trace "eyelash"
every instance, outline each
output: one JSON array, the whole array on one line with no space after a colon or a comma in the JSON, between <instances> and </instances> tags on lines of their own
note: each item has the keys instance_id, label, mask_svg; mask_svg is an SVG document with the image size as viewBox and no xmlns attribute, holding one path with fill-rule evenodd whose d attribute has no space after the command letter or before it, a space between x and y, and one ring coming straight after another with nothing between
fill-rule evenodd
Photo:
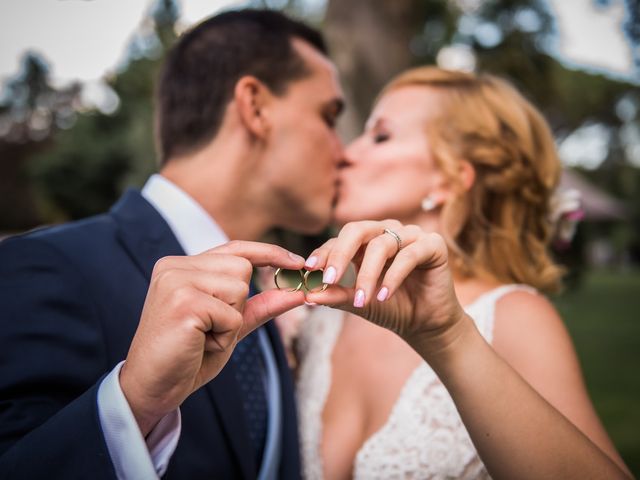
<instances>
[{"instance_id":1,"label":"eyelash","mask_svg":"<svg viewBox=\"0 0 640 480\"><path fill-rule=\"evenodd\" d=\"M389 138L389 134L385 133L376 133L375 135L374 133L373 139L374 143L381 143L387 141Z\"/></svg>"},{"instance_id":2,"label":"eyelash","mask_svg":"<svg viewBox=\"0 0 640 480\"><path fill-rule=\"evenodd\" d=\"M336 119L331 115L325 115L324 118L326 124L331 128L335 128L336 124Z\"/></svg>"}]
</instances>

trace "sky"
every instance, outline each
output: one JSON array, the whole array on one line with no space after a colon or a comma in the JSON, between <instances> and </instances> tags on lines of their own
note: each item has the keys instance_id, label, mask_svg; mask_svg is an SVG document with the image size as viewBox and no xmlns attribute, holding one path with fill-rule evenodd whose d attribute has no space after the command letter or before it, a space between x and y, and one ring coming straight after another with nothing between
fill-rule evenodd
<instances>
[{"instance_id":1,"label":"sky","mask_svg":"<svg viewBox=\"0 0 640 480\"><path fill-rule=\"evenodd\" d=\"M28 48L41 53L49 63L53 78L59 83L65 83L74 79L85 81L97 80L114 69L121 63L126 52L125 47L153 3L149 0L0 0L0 82L18 71L20 57ZM191 24L224 7L244 3L237 0L182 0L181 5L183 22Z\"/></svg>"},{"instance_id":2,"label":"sky","mask_svg":"<svg viewBox=\"0 0 640 480\"><path fill-rule=\"evenodd\" d=\"M152 0L0 0L0 82L18 71L20 57L28 48L40 52L50 64L52 76L57 83L65 83L74 79L85 81L97 80L114 69L123 59L125 48L133 33L152 4ZM612 0L607 8L594 7L592 0L549 0L553 11L557 15L559 26L556 49L560 57L574 66L587 66L608 71L624 77L632 74L633 65L630 48L622 34L621 25L624 15L623 0ZM181 20L185 26L196 22L222 8L246 3L241 0L181 0Z\"/></svg>"},{"instance_id":3,"label":"sky","mask_svg":"<svg viewBox=\"0 0 640 480\"><path fill-rule=\"evenodd\" d=\"M151 0L0 0L0 83L18 72L20 59L26 50L33 50L42 55L49 64L52 82L59 87L77 79L84 83L83 98L85 106L94 106L107 113L117 109L119 99L102 80L125 61L128 45L155 1ZM609 0L607 7L595 6L593 0L546 0L557 21L557 34L551 48L553 53L570 67L587 69L619 78L640 81L633 65L632 52L623 34L624 0ZM565 163L595 168L603 161L609 139L608 132L586 125L560 144L560 152ZM181 26L186 27L224 8L246 4L246 0L179 0L181 15ZM473 54L454 47L442 51L437 60L443 67L473 67ZM631 144L637 146L633 156L640 167L640 132L630 132ZM321 12L326 0L306 0L308 10ZM455 0L460 3L479 4L483 0ZM283 0L270 0L269 4L275 7Z\"/></svg>"}]
</instances>

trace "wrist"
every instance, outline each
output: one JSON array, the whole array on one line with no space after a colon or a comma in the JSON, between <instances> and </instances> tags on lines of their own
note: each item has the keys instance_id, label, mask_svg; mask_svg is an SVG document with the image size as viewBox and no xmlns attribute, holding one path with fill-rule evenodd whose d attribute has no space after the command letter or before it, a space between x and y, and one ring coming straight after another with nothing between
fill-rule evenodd
<instances>
[{"instance_id":1,"label":"wrist","mask_svg":"<svg viewBox=\"0 0 640 480\"><path fill-rule=\"evenodd\" d=\"M451 365L457 359L464 355L469 346L476 336L481 337L472 319L461 308L454 318L440 328L418 333L407 341L412 347L437 373L441 370Z\"/></svg>"},{"instance_id":2,"label":"wrist","mask_svg":"<svg viewBox=\"0 0 640 480\"><path fill-rule=\"evenodd\" d=\"M127 362L125 361L120 371L119 378L120 387L125 398L143 436L146 437L157 424L170 410L170 409L165 412L161 409L151 408L154 404L151 399L146 398L143 393L139 391L140 387L138 382L131 378L130 372L127 368Z\"/></svg>"}]
</instances>

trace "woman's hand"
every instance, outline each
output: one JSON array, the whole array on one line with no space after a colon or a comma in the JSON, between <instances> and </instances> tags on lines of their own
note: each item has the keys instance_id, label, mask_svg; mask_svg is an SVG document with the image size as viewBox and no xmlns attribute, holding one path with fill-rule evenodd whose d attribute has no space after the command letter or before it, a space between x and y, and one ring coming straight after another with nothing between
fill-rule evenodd
<instances>
[{"instance_id":1,"label":"woman's hand","mask_svg":"<svg viewBox=\"0 0 640 480\"><path fill-rule=\"evenodd\" d=\"M337 237L330 240L311 254L306 263L307 270L323 270L323 281L333 286L322 292L315 291L307 294L307 301L335 307L352 312L396 333L412 345L428 343L430 351L437 351L448 346L456 337L457 326L465 315L455 295L451 273L447 260L448 256L446 244L440 235L423 231L420 227L413 225L406 226L395 220L353 222L344 226ZM354 287L343 287L337 284L347 270L351 262L355 264L357 277Z\"/></svg>"},{"instance_id":2,"label":"woman's hand","mask_svg":"<svg viewBox=\"0 0 640 480\"><path fill-rule=\"evenodd\" d=\"M307 293L307 301L336 307L355 313L399 334L429 363L448 390L475 445L492 478L577 478L629 478L621 461L619 466L557 410L546 401L508 364L493 349L481 336L461 307L455 295L445 242L439 235L425 232L416 226L405 226L394 220L380 222L370 221L348 223L336 237L312 253L305 264L309 270L324 270L324 282L333 285L323 292ZM357 277L354 287L346 288L335 284L346 272L350 261L356 265Z\"/></svg>"}]
</instances>

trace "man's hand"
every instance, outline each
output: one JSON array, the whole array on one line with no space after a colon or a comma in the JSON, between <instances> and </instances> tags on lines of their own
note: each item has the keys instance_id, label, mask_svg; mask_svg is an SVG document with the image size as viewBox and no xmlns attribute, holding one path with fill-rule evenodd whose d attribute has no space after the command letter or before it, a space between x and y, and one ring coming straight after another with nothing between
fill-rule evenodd
<instances>
[{"instance_id":1,"label":"man's hand","mask_svg":"<svg viewBox=\"0 0 640 480\"><path fill-rule=\"evenodd\" d=\"M179 406L190 394L215 377L228 361L238 341L269 319L304 303L303 292L266 291L247 300L253 266L268 266L296 269L303 267L304 260L277 246L252 242L234 241L195 256L166 257L159 260L153 271L140 322L120 374L121 387L144 436L148 433L162 417Z\"/></svg>"}]
</instances>

